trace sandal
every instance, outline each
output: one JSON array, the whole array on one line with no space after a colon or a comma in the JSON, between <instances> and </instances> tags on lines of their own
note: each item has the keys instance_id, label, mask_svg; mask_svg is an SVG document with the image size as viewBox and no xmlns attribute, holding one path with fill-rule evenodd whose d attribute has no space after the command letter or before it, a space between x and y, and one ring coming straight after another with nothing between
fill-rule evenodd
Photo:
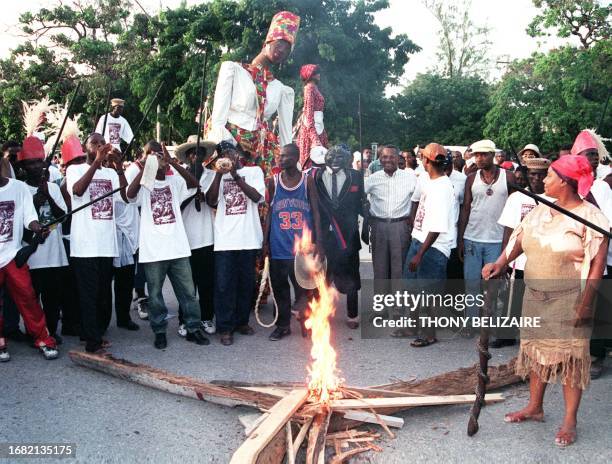
<instances>
[{"instance_id":1,"label":"sandal","mask_svg":"<svg viewBox=\"0 0 612 464\"><path fill-rule=\"evenodd\" d=\"M544 422L544 413L530 414L523 413L519 412L509 413L504 416L504 421L508 423L519 423L529 421Z\"/></svg>"},{"instance_id":2,"label":"sandal","mask_svg":"<svg viewBox=\"0 0 612 464\"><path fill-rule=\"evenodd\" d=\"M425 347L436 343L439 341L435 338L430 339L418 338L413 341L409 344L413 347Z\"/></svg>"},{"instance_id":3,"label":"sandal","mask_svg":"<svg viewBox=\"0 0 612 464\"><path fill-rule=\"evenodd\" d=\"M555 439L555 444L560 447L565 447L569 446L575 442L577 438L577 434L575 426L568 429L561 427L557 433Z\"/></svg>"}]
</instances>

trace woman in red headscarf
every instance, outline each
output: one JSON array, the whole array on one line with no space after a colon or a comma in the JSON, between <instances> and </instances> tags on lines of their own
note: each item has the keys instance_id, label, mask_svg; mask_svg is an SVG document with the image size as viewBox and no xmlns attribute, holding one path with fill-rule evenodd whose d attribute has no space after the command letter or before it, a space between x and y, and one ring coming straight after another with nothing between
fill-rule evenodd
<instances>
[{"instance_id":1,"label":"woman in red headscarf","mask_svg":"<svg viewBox=\"0 0 612 464\"><path fill-rule=\"evenodd\" d=\"M318 87L320 80L320 70L318 65L312 64L303 65L300 71L300 76L304 84L304 97L303 110L298 125L298 133L296 142L300 151L300 163L303 170L309 168L313 162L317 164L324 164L324 157L328 144L327 135L324 128L323 115L325 100Z\"/></svg>"},{"instance_id":2,"label":"woman in red headscarf","mask_svg":"<svg viewBox=\"0 0 612 464\"><path fill-rule=\"evenodd\" d=\"M524 252L527 258L524 277L526 287L523 302L523 317L541 316L541 324L539 329L521 329L521 343L516 368L517 374L530 379L530 399L525 409L505 415L505 421L516 423L530 420L543 421L543 400L547 383L562 383L565 402L565 417L554 442L560 446L568 446L576 440L577 411L583 391L589 383L591 358L589 352L590 327L588 321L592 316L592 307L597 285L602 277L606 261L608 241L607 237L575 220L540 203L529 213L512 235L506 249L494 264L486 264L481 274L485 280L502 274L508 263ZM588 197L593 180L592 169L586 157L566 155L553 162L544 181L546 195L557 199L556 204L606 230L610 228L608 221L600 210L582 198Z\"/></svg>"}]
</instances>

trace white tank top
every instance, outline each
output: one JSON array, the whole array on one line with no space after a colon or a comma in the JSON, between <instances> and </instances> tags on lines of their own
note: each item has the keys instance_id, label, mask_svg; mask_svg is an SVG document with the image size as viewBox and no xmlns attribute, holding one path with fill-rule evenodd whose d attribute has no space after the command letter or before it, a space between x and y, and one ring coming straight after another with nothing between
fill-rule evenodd
<instances>
[{"instance_id":1,"label":"white tank top","mask_svg":"<svg viewBox=\"0 0 612 464\"><path fill-rule=\"evenodd\" d=\"M499 168L499 175L496 181L492 185L488 185L484 183L481 177L481 170L479 169L476 173L474 181L471 188L472 198L469 220L464 233L464 238L472 241L488 243L498 243L503 241L503 232L504 228L497 222L504 208L508 195L506 176L505 170Z\"/></svg>"}]
</instances>

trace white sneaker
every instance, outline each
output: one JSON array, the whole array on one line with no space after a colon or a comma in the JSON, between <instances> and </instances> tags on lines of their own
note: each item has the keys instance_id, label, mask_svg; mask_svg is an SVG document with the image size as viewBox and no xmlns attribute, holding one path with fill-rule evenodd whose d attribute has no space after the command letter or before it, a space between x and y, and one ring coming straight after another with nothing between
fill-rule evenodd
<instances>
[{"instance_id":1,"label":"white sneaker","mask_svg":"<svg viewBox=\"0 0 612 464\"><path fill-rule=\"evenodd\" d=\"M139 298L137 301L137 311L138 315L141 320L148 320L148 299L146 298Z\"/></svg>"},{"instance_id":2,"label":"white sneaker","mask_svg":"<svg viewBox=\"0 0 612 464\"><path fill-rule=\"evenodd\" d=\"M209 320L205 320L207 321L202 321L202 325L203 329L207 334L212 335L216 333L216 327L213 321Z\"/></svg>"},{"instance_id":3,"label":"white sneaker","mask_svg":"<svg viewBox=\"0 0 612 464\"><path fill-rule=\"evenodd\" d=\"M10 359L10 355L6 347L2 348L0 348L0 362L8 362Z\"/></svg>"},{"instance_id":4,"label":"white sneaker","mask_svg":"<svg viewBox=\"0 0 612 464\"><path fill-rule=\"evenodd\" d=\"M59 351L55 348L48 347L43 345L39 347L40 350L45 358L45 359L50 360L56 359L59 355Z\"/></svg>"},{"instance_id":5,"label":"white sneaker","mask_svg":"<svg viewBox=\"0 0 612 464\"><path fill-rule=\"evenodd\" d=\"M186 325L184 324L180 324L178 330L178 335L182 337L186 337L187 336L187 332Z\"/></svg>"}]
</instances>

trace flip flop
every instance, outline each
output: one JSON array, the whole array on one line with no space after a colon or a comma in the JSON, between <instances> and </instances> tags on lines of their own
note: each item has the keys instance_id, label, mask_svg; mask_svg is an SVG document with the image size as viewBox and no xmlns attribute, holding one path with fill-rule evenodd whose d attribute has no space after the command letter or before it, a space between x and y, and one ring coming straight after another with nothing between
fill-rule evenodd
<instances>
[{"instance_id":1,"label":"flip flop","mask_svg":"<svg viewBox=\"0 0 612 464\"><path fill-rule=\"evenodd\" d=\"M421 338L418 338L413 341L409 344L413 347L425 347L436 343L439 341L435 338L434 338L430 340Z\"/></svg>"},{"instance_id":2,"label":"flip flop","mask_svg":"<svg viewBox=\"0 0 612 464\"><path fill-rule=\"evenodd\" d=\"M558 446L563 448L572 445L576 441L577 437L577 432L575 427L572 427L568 430L561 427L558 431L555 438L555 444Z\"/></svg>"},{"instance_id":3,"label":"flip flop","mask_svg":"<svg viewBox=\"0 0 612 464\"><path fill-rule=\"evenodd\" d=\"M515 412L517 413L509 413L504 416L504 422L511 423L520 423L528 421L544 422L544 416L543 412L538 414L534 414L530 415L530 414L521 413Z\"/></svg>"}]
</instances>

